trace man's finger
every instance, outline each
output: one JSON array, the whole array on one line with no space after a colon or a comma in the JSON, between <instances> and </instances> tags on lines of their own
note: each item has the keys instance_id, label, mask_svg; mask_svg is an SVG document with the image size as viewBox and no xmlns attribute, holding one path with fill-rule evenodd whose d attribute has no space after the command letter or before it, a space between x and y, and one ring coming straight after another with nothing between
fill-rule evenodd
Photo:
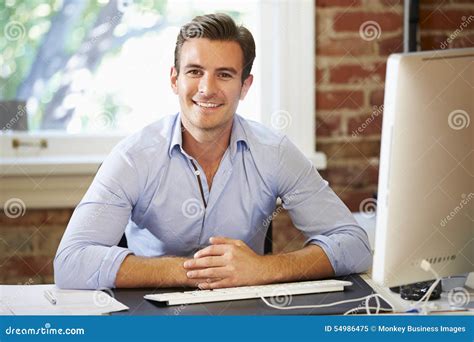
<instances>
[{"instance_id":1,"label":"man's finger","mask_svg":"<svg viewBox=\"0 0 474 342\"><path fill-rule=\"evenodd\" d=\"M239 240L229 238L220 236L215 236L210 238L210 243L214 245L225 244L230 244L239 246L241 243L241 241Z\"/></svg>"},{"instance_id":2,"label":"man's finger","mask_svg":"<svg viewBox=\"0 0 474 342\"><path fill-rule=\"evenodd\" d=\"M224 267L213 267L209 268L189 271L187 273L187 277L192 279L195 278L224 278L228 276L229 276L229 271Z\"/></svg>"},{"instance_id":3,"label":"man's finger","mask_svg":"<svg viewBox=\"0 0 474 342\"><path fill-rule=\"evenodd\" d=\"M195 259L188 260L184 262L183 266L187 269L205 268L214 267L224 266L225 264L225 260L220 256L209 256L207 257L202 257Z\"/></svg>"},{"instance_id":4,"label":"man's finger","mask_svg":"<svg viewBox=\"0 0 474 342\"><path fill-rule=\"evenodd\" d=\"M199 284L198 287L203 290L215 289L219 288L223 288L232 287L232 285L230 284L228 279L222 279L222 280L211 282L212 283L205 282Z\"/></svg>"},{"instance_id":5,"label":"man's finger","mask_svg":"<svg viewBox=\"0 0 474 342\"><path fill-rule=\"evenodd\" d=\"M217 256L222 255L227 251L228 247L229 246L223 245L210 245L195 253L194 256L195 259L207 256Z\"/></svg>"},{"instance_id":6,"label":"man's finger","mask_svg":"<svg viewBox=\"0 0 474 342\"><path fill-rule=\"evenodd\" d=\"M218 281L222 279L221 278L217 278L213 279L209 278L205 279L198 279L192 278L191 280L190 278L187 284L190 287L199 287L199 284L205 283L209 283L214 281Z\"/></svg>"},{"instance_id":7,"label":"man's finger","mask_svg":"<svg viewBox=\"0 0 474 342\"><path fill-rule=\"evenodd\" d=\"M204 290L204 287L203 289L202 284L209 284L215 282L221 281L223 279L221 278L209 278L205 280L206 281L199 279L195 279L196 283L195 286L202 290Z\"/></svg>"}]
</instances>

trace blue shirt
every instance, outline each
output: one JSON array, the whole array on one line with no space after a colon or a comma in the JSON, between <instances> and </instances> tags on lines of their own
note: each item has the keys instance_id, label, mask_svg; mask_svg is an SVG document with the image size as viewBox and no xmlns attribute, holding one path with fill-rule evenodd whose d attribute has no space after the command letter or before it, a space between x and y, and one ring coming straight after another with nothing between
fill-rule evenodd
<instances>
[{"instance_id":1,"label":"blue shirt","mask_svg":"<svg viewBox=\"0 0 474 342\"><path fill-rule=\"evenodd\" d=\"M276 133L260 124L235 115L232 128L230 142L217 171L210 191L203 170L197 161L183 150L180 113L159 120L120 142L105 160L87 192L73 213L54 260L55 280L58 286L68 288L88 288L114 287L116 276L122 262L128 254L151 257L168 256L192 256L194 252L208 245L210 236L223 236L242 240L257 253L262 254L267 229L275 211L277 198L281 198L283 207L288 211L293 223L307 238L307 243L319 245L328 256L336 275L366 271L372 262L367 234L356 222L348 209L329 187L310 162L287 137ZM125 232L128 240L128 249L116 246Z\"/></svg>"}]
</instances>

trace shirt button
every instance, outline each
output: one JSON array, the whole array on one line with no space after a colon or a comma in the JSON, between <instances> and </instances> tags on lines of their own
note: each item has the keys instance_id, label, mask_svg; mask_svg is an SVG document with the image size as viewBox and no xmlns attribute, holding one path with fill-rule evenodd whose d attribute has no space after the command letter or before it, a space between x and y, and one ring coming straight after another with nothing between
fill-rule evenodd
<instances>
[{"instance_id":1,"label":"shirt button","mask_svg":"<svg viewBox=\"0 0 474 342\"><path fill-rule=\"evenodd\" d=\"M200 171L199 170L195 170L194 173L197 177L198 176L200 175Z\"/></svg>"}]
</instances>

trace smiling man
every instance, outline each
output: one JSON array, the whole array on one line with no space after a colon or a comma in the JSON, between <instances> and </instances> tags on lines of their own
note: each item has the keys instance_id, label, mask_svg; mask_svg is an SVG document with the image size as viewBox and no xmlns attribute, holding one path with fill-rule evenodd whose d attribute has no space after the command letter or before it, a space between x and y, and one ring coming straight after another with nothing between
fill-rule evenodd
<instances>
[{"instance_id":1,"label":"smiling man","mask_svg":"<svg viewBox=\"0 0 474 342\"><path fill-rule=\"evenodd\" d=\"M144 287L198 286L204 289L331 277L367 270L372 261L366 233L357 224L347 208L328 186L309 161L287 138L236 114L239 101L244 99L254 79L250 73L255 55L255 45L252 35L246 28L237 26L229 16L221 13L195 17L192 22L184 26L178 35L175 52L175 64L170 73L171 88L179 96L180 112L160 120L121 142L105 160L86 194L74 212L60 245L54 263L56 284L63 288ZM284 207L289 213L295 226L307 236L307 242L302 249L286 254L262 255L269 218L275 209L277 198L281 198ZM129 248L116 246L125 232Z\"/></svg>"}]
</instances>

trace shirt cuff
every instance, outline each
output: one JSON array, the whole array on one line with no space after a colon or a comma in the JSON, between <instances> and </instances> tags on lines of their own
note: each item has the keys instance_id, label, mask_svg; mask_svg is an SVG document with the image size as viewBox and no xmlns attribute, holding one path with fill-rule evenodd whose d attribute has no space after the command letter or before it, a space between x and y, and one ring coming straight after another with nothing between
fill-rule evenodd
<instances>
[{"instance_id":1,"label":"shirt cuff","mask_svg":"<svg viewBox=\"0 0 474 342\"><path fill-rule=\"evenodd\" d=\"M337 258L335 257L335 253L332 246L334 243L329 237L322 235L317 235L319 236L309 238L305 243L304 246L311 244L317 245L317 246L321 247L327 256L330 262L335 274L335 276L338 276L340 271L339 272L339 267Z\"/></svg>"},{"instance_id":2,"label":"shirt cuff","mask_svg":"<svg viewBox=\"0 0 474 342\"><path fill-rule=\"evenodd\" d=\"M123 261L128 254L133 254L131 250L121 247L115 246L109 247L109 249L100 267L99 278L99 286L103 288L115 288L115 282L118 271Z\"/></svg>"}]
</instances>

